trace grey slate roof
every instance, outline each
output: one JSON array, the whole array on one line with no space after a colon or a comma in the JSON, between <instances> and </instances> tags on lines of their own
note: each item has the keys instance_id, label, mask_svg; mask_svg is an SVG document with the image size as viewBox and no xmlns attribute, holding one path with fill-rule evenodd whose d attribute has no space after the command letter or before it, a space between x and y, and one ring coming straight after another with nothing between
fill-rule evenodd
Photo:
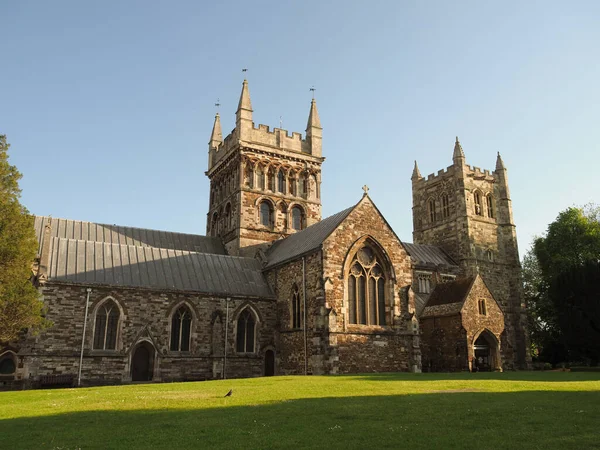
<instances>
[{"instance_id":1,"label":"grey slate roof","mask_svg":"<svg viewBox=\"0 0 600 450\"><path fill-rule=\"evenodd\" d=\"M132 246L162 248L225 255L225 250L219 238L189 234L146 229L94 223L90 222L53 218L51 218L51 236L62 238ZM44 235L43 231L50 218L45 216L35 216L35 229L39 244L40 252L43 244Z\"/></svg>"},{"instance_id":2,"label":"grey slate roof","mask_svg":"<svg viewBox=\"0 0 600 450\"><path fill-rule=\"evenodd\" d=\"M354 209L354 205L329 217L299 232L289 236L284 239L275 242L267 252L267 263L265 267L267 269L300 256L318 248L324 241L339 225L348 215Z\"/></svg>"},{"instance_id":3,"label":"grey slate roof","mask_svg":"<svg viewBox=\"0 0 600 450\"><path fill-rule=\"evenodd\" d=\"M457 267L457 265L450 256L445 253L442 249L436 246L430 245L416 244L403 242L404 247L411 257L413 262L418 265Z\"/></svg>"},{"instance_id":4,"label":"grey slate roof","mask_svg":"<svg viewBox=\"0 0 600 450\"><path fill-rule=\"evenodd\" d=\"M254 259L145 246L123 245L106 242L98 242L52 237L51 242L51 257L48 276L50 280L91 285L95 284L115 286L191 291L213 294L250 296L274 298L262 274L259 262Z\"/></svg>"}]
</instances>

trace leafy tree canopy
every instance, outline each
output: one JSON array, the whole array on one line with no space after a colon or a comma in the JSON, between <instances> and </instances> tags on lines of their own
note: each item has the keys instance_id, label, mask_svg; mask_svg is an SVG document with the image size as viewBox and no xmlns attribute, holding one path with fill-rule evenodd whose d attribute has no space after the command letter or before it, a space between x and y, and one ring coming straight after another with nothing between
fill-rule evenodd
<instances>
[{"instance_id":1,"label":"leafy tree canopy","mask_svg":"<svg viewBox=\"0 0 600 450\"><path fill-rule=\"evenodd\" d=\"M8 157L8 146L5 135L0 135L0 342L7 342L15 339L21 330L28 328L34 331L46 325L45 321L42 317L42 305L37 291L30 280L32 276L32 267L37 251L37 243L33 226L33 218L19 202L20 194L19 182L21 175L14 165L9 164Z\"/></svg>"}]
</instances>

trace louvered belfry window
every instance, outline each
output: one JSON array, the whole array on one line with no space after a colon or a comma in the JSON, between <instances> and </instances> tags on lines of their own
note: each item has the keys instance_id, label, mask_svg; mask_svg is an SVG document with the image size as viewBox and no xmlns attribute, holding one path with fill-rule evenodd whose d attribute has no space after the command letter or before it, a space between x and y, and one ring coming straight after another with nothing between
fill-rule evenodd
<instances>
[{"instance_id":1,"label":"louvered belfry window","mask_svg":"<svg viewBox=\"0 0 600 450\"><path fill-rule=\"evenodd\" d=\"M115 350L116 348L117 337L119 317L120 314L117 305L112 301L108 301L100 306L96 314L95 322L94 335L93 349L100 350Z\"/></svg>"},{"instance_id":2,"label":"louvered belfry window","mask_svg":"<svg viewBox=\"0 0 600 450\"><path fill-rule=\"evenodd\" d=\"M386 325L386 315L385 310L386 302L385 298L386 286L386 281L384 271L381 264L384 262L379 260L372 248L368 246L363 246L356 254L353 259L348 277L348 299L349 323L353 324L374 325Z\"/></svg>"}]
</instances>

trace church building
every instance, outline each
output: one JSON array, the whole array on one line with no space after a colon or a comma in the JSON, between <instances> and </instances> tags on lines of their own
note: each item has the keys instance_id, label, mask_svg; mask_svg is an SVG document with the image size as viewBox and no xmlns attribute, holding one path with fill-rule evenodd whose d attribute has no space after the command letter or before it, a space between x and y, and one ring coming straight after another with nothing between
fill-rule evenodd
<instances>
[{"instance_id":1,"label":"church building","mask_svg":"<svg viewBox=\"0 0 600 450\"><path fill-rule=\"evenodd\" d=\"M33 274L52 326L35 336L24 332L22 338L0 348L0 385L32 387L59 385L86 385L157 381L177 381L279 375L365 373L369 372L495 370L527 368L528 362L521 273L506 169L499 154L494 172L469 166L457 137L451 166L425 178L420 174L416 161L412 175L414 244L399 239L365 188L355 204L327 218L321 218L322 129L315 99L311 102L305 135L254 123L248 83L244 80L236 115L235 129L224 138L217 113L208 145L208 175L210 188L206 236L37 216L34 223L40 247Z\"/></svg>"}]
</instances>

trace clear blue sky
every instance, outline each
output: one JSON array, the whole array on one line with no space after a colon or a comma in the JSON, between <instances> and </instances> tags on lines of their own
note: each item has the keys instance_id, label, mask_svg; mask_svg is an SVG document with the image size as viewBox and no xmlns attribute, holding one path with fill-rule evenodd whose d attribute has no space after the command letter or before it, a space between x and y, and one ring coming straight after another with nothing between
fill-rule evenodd
<instances>
[{"instance_id":1,"label":"clear blue sky","mask_svg":"<svg viewBox=\"0 0 600 450\"><path fill-rule=\"evenodd\" d=\"M297 2L103 1L0 1L0 131L11 143L11 160L22 172L23 202L34 214L204 234L208 203L207 148L218 97L225 134L231 130L243 77L240 69L247 66L255 122L278 127L280 115L285 129L304 133L311 99L309 89L314 84L323 130L323 216L330 215L360 200L363 184L369 184L371 196L402 240L412 241L410 176L415 158L424 176L450 165L455 136L459 136L469 164L492 170L499 150L508 169L521 254L528 248L533 235L542 233L559 212L569 206L599 201L600 191L600 2L532 2L308 1Z\"/></svg>"}]
</instances>

